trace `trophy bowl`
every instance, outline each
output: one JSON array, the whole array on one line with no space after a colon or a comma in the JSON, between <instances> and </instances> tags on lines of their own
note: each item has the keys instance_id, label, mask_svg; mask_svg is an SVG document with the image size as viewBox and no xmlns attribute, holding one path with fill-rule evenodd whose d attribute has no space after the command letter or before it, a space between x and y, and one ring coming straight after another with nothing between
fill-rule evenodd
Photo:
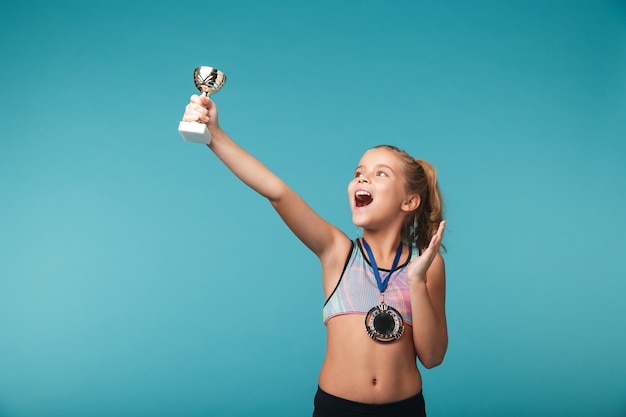
<instances>
[{"instance_id":1,"label":"trophy bowl","mask_svg":"<svg viewBox=\"0 0 626 417\"><path fill-rule=\"evenodd\" d=\"M208 96L220 90L226 81L226 77L224 73L216 68L205 66L199 66L194 71L194 82L196 87L203 95Z\"/></svg>"}]
</instances>

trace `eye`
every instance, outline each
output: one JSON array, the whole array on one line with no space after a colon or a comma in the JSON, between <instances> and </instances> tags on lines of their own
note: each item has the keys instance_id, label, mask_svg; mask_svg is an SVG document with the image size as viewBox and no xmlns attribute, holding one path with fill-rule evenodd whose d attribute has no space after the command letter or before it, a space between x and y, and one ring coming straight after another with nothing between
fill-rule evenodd
<instances>
[{"instance_id":1,"label":"eye","mask_svg":"<svg viewBox=\"0 0 626 417\"><path fill-rule=\"evenodd\" d=\"M388 177L387 173L383 171L378 171L376 175L379 176L384 177Z\"/></svg>"},{"instance_id":2,"label":"eye","mask_svg":"<svg viewBox=\"0 0 626 417\"><path fill-rule=\"evenodd\" d=\"M354 178L358 178L362 176L362 173L358 171L356 171L354 175Z\"/></svg>"}]
</instances>

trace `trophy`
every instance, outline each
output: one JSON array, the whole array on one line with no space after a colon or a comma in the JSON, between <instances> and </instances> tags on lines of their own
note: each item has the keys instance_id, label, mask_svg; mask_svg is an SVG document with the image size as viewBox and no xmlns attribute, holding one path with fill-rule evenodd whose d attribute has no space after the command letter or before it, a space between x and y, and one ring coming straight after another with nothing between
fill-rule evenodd
<instances>
[{"instance_id":1,"label":"trophy","mask_svg":"<svg viewBox=\"0 0 626 417\"><path fill-rule=\"evenodd\" d=\"M220 90L226 80L225 74L213 67L202 66L194 69L194 83L202 95L208 96ZM209 144L211 140L210 134L207 128L206 124L198 122L190 122L180 121L178 130L185 141L190 142Z\"/></svg>"}]
</instances>

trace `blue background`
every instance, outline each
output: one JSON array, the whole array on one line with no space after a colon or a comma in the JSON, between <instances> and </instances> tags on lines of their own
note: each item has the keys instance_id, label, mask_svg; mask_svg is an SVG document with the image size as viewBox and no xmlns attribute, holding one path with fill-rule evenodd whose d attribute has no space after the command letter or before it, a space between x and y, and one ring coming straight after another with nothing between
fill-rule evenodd
<instances>
[{"instance_id":1,"label":"blue background","mask_svg":"<svg viewBox=\"0 0 626 417\"><path fill-rule=\"evenodd\" d=\"M0 6L0 120L0 416L309 416L326 342L320 311L324 301L318 262L289 232L267 203L234 178L204 146L182 142L176 127L193 88L192 71L198 65L218 66L229 78L216 98L223 129L293 186L319 213L354 238L345 188L364 149L380 143L392 143L436 164L447 205L449 351L443 366L422 372L429 416L626 416L626 263L624 253L626 198L626 4L622 1L311 1L243 1L109 2L3 2Z\"/></svg>"}]
</instances>

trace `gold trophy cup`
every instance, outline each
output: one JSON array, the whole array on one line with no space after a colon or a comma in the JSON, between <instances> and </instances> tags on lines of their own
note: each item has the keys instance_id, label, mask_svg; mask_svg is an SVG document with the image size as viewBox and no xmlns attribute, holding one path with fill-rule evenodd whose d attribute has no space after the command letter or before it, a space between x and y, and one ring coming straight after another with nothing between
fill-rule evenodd
<instances>
[{"instance_id":1,"label":"gold trophy cup","mask_svg":"<svg viewBox=\"0 0 626 417\"><path fill-rule=\"evenodd\" d=\"M212 67L202 66L194 69L194 83L202 95L208 96L220 90L226 81L226 77L224 73ZM210 134L207 128L206 124L198 122L190 122L180 121L178 130L185 141L189 142L209 144L211 140Z\"/></svg>"}]
</instances>

